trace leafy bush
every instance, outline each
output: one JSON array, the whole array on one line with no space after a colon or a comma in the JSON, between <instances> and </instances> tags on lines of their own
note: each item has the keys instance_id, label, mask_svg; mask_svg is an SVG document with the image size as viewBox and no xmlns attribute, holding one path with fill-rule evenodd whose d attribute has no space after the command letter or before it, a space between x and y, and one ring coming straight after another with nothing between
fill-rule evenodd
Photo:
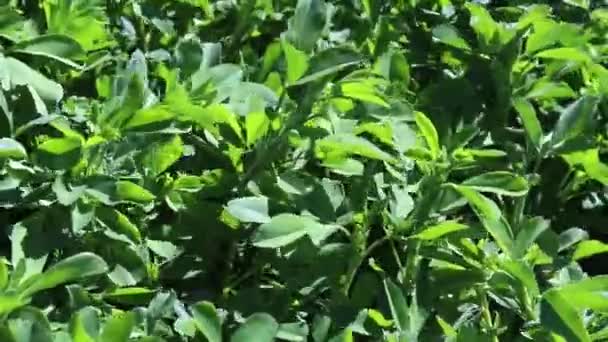
<instances>
[{"instance_id":1,"label":"leafy bush","mask_svg":"<svg viewBox=\"0 0 608 342\"><path fill-rule=\"evenodd\" d=\"M485 0L214 0L0 0L0 214L5 228L0 265L0 341L13 342L229 341L234 342L298 341L608 341L608 279L604 262L608 173L608 68L608 9L602 0Z\"/></svg>"}]
</instances>

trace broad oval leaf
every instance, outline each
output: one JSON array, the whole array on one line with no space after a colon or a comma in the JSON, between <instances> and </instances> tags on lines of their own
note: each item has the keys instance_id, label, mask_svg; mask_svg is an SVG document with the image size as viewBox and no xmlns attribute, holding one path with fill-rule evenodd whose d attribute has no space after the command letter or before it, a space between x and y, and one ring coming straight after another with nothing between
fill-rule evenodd
<instances>
[{"instance_id":1,"label":"broad oval leaf","mask_svg":"<svg viewBox=\"0 0 608 342\"><path fill-rule=\"evenodd\" d=\"M273 342L280 326L273 317L265 313L256 313L247 318L247 319L235 332L231 337L230 342Z\"/></svg>"},{"instance_id":2,"label":"broad oval leaf","mask_svg":"<svg viewBox=\"0 0 608 342\"><path fill-rule=\"evenodd\" d=\"M250 146L254 145L257 141L264 137L268 133L270 126L270 120L266 114L262 111L258 111L254 112L248 113L245 119L246 135L247 145Z\"/></svg>"},{"instance_id":3,"label":"broad oval leaf","mask_svg":"<svg viewBox=\"0 0 608 342\"><path fill-rule=\"evenodd\" d=\"M171 137L165 138L158 141L154 142L149 146L144 149L138 159L141 163L141 167L147 175L154 177L158 176L169 168L181 158L184 151L184 146L181 138L177 135Z\"/></svg>"},{"instance_id":4,"label":"broad oval leaf","mask_svg":"<svg viewBox=\"0 0 608 342\"><path fill-rule=\"evenodd\" d=\"M193 315L194 322L197 328L209 342L221 342L222 340L221 321L213 304L209 302L199 302L192 306L191 310Z\"/></svg>"},{"instance_id":5,"label":"broad oval leaf","mask_svg":"<svg viewBox=\"0 0 608 342\"><path fill-rule=\"evenodd\" d=\"M545 50L540 52L536 54L536 57L559 60L572 61L585 63L589 63L592 61L590 56L585 52L577 48L567 47L563 47L561 48L557 48Z\"/></svg>"},{"instance_id":6,"label":"broad oval leaf","mask_svg":"<svg viewBox=\"0 0 608 342\"><path fill-rule=\"evenodd\" d=\"M156 196L144 188L134 183L127 181L116 181L115 188L117 199L126 201L130 201L140 203L147 203L154 200Z\"/></svg>"},{"instance_id":7,"label":"broad oval leaf","mask_svg":"<svg viewBox=\"0 0 608 342\"><path fill-rule=\"evenodd\" d=\"M545 328L563 337L566 341L579 342L590 342L591 340L586 330L581 316L577 311L558 290L554 289L544 292L540 307L540 322Z\"/></svg>"},{"instance_id":8,"label":"broad oval leaf","mask_svg":"<svg viewBox=\"0 0 608 342\"><path fill-rule=\"evenodd\" d=\"M51 102L58 102L62 98L64 93L61 85L49 79L37 71L31 68L26 64L18 60L11 57L4 58L0 55L0 69L5 68L8 74L10 83L14 85L30 85L42 99Z\"/></svg>"},{"instance_id":9,"label":"broad oval leaf","mask_svg":"<svg viewBox=\"0 0 608 342\"><path fill-rule=\"evenodd\" d=\"M68 169L78 164L81 158L82 142L79 138L71 137L66 137L64 138L56 138L50 139L39 145L36 155L38 162L52 169Z\"/></svg>"},{"instance_id":10,"label":"broad oval leaf","mask_svg":"<svg viewBox=\"0 0 608 342\"><path fill-rule=\"evenodd\" d=\"M292 45L286 41L282 41L282 47L284 52L287 65L287 80L290 84L295 82L303 76L306 72L309 66L307 54L299 50Z\"/></svg>"},{"instance_id":11,"label":"broad oval leaf","mask_svg":"<svg viewBox=\"0 0 608 342\"><path fill-rule=\"evenodd\" d=\"M126 236L132 241L137 243L141 242L141 235L138 228L129 220L129 218L120 212L112 208L102 206L95 208L95 213L98 219L115 232Z\"/></svg>"},{"instance_id":12,"label":"broad oval leaf","mask_svg":"<svg viewBox=\"0 0 608 342\"><path fill-rule=\"evenodd\" d=\"M10 49L11 52L22 53L54 59L72 67L80 68L82 67L71 60L74 58L79 58L83 57L85 53L80 44L75 40L66 35L54 34L47 34L27 40L21 41Z\"/></svg>"},{"instance_id":13,"label":"broad oval leaf","mask_svg":"<svg viewBox=\"0 0 608 342\"><path fill-rule=\"evenodd\" d=\"M164 105L158 105L153 107L139 110L126 122L123 128L128 131L155 131L163 129L167 127L170 120L174 118L177 115Z\"/></svg>"},{"instance_id":14,"label":"broad oval leaf","mask_svg":"<svg viewBox=\"0 0 608 342\"><path fill-rule=\"evenodd\" d=\"M362 61L362 56L358 53L349 48L337 47L324 50L314 55L309 62L309 67L303 77L292 84L292 86L297 86L312 82L336 73L350 66L356 65Z\"/></svg>"},{"instance_id":15,"label":"broad oval leaf","mask_svg":"<svg viewBox=\"0 0 608 342\"><path fill-rule=\"evenodd\" d=\"M584 133L593 122L593 118L599 101L598 97L590 95L585 95L565 108L561 114L559 119L553 131L552 139L551 143L553 147L567 140L571 139Z\"/></svg>"},{"instance_id":16,"label":"broad oval leaf","mask_svg":"<svg viewBox=\"0 0 608 342\"><path fill-rule=\"evenodd\" d=\"M368 158L386 161L391 161L395 159L389 154L385 152L369 141L353 134L334 134L317 141L316 146L316 152L320 159L332 161L333 160L340 160L351 155L357 155Z\"/></svg>"},{"instance_id":17,"label":"broad oval leaf","mask_svg":"<svg viewBox=\"0 0 608 342\"><path fill-rule=\"evenodd\" d=\"M132 331L134 327L136 322L135 318L135 314L131 312L126 312L128 313L118 314L111 317L106 321L101 331L101 333L98 339L99 342L128 342Z\"/></svg>"},{"instance_id":18,"label":"broad oval leaf","mask_svg":"<svg viewBox=\"0 0 608 342\"><path fill-rule=\"evenodd\" d=\"M22 159L27 157L27 153L23 145L17 141L13 139L9 138L0 138L0 158L9 158Z\"/></svg>"},{"instance_id":19,"label":"broad oval leaf","mask_svg":"<svg viewBox=\"0 0 608 342\"><path fill-rule=\"evenodd\" d=\"M464 230L469 228L469 226L465 224L460 223L456 221L445 221L435 225L427 227L422 231L412 236L413 237L422 240L434 240L454 232Z\"/></svg>"},{"instance_id":20,"label":"broad oval leaf","mask_svg":"<svg viewBox=\"0 0 608 342\"><path fill-rule=\"evenodd\" d=\"M524 177L505 171L495 171L491 172L488 172L465 180L462 184L467 186L480 192L486 192L495 193L499 195L512 196L523 196L528 192L529 188L528 182Z\"/></svg>"},{"instance_id":21,"label":"broad oval leaf","mask_svg":"<svg viewBox=\"0 0 608 342\"><path fill-rule=\"evenodd\" d=\"M290 214L281 214L273 217L268 223L262 224L256 231L253 240L253 245L262 248L277 248L285 246L298 240L306 235L316 244L318 245L337 229L333 226L324 225L309 217Z\"/></svg>"},{"instance_id":22,"label":"broad oval leaf","mask_svg":"<svg viewBox=\"0 0 608 342\"><path fill-rule=\"evenodd\" d=\"M0 294L0 314L7 314L27 304L27 300L23 299L18 296L14 295L8 295Z\"/></svg>"},{"instance_id":23,"label":"broad oval leaf","mask_svg":"<svg viewBox=\"0 0 608 342\"><path fill-rule=\"evenodd\" d=\"M228 202L226 209L230 214L238 219L242 222L266 223L270 221L270 217L268 215L268 198L259 196L261 197L245 197L232 200Z\"/></svg>"},{"instance_id":24,"label":"broad oval leaf","mask_svg":"<svg viewBox=\"0 0 608 342\"><path fill-rule=\"evenodd\" d=\"M578 243L572 256L572 260L578 260L590 257L599 254L608 253L608 244L598 240L588 240Z\"/></svg>"},{"instance_id":25,"label":"broad oval leaf","mask_svg":"<svg viewBox=\"0 0 608 342\"><path fill-rule=\"evenodd\" d=\"M467 51L470 50L470 46L459 34L457 30L454 26L447 24L442 24L437 26L432 29L432 34L434 39L440 42L449 46Z\"/></svg>"},{"instance_id":26,"label":"broad oval leaf","mask_svg":"<svg viewBox=\"0 0 608 342\"><path fill-rule=\"evenodd\" d=\"M580 310L589 309L606 313L608 310L608 275L601 275L593 277L586 278L579 281L567 284L557 289L559 292L571 305Z\"/></svg>"},{"instance_id":27,"label":"broad oval leaf","mask_svg":"<svg viewBox=\"0 0 608 342\"><path fill-rule=\"evenodd\" d=\"M297 48L306 51L312 50L317 41L320 37L326 24L327 9L324 0L298 0L296 6L293 18L289 22L289 28L286 36L292 41Z\"/></svg>"},{"instance_id":28,"label":"broad oval leaf","mask_svg":"<svg viewBox=\"0 0 608 342\"><path fill-rule=\"evenodd\" d=\"M74 342L95 342L99 334L100 324L98 311L92 307L88 306L81 309L72 316L69 326L70 334Z\"/></svg>"},{"instance_id":29,"label":"broad oval leaf","mask_svg":"<svg viewBox=\"0 0 608 342\"><path fill-rule=\"evenodd\" d=\"M20 288L20 298L26 298L42 290L48 289L70 282L87 277L102 274L108 272L108 266L102 258L90 252L85 252L69 257L59 262L41 274L36 275L25 281Z\"/></svg>"}]
</instances>

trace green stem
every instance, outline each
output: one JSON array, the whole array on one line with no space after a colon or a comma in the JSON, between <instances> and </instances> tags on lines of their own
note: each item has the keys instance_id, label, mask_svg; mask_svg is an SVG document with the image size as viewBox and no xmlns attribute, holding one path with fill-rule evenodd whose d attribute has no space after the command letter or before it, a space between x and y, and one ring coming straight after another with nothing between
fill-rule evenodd
<instances>
[{"instance_id":1,"label":"green stem","mask_svg":"<svg viewBox=\"0 0 608 342\"><path fill-rule=\"evenodd\" d=\"M520 225L524 219L526 209L527 201L529 194L530 188L527 194L516 199L515 207L511 224L514 229ZM538 172L542 163L543 157L542 150L535 160L534 165L532 169L532 173L534 174Z\"/></svg>"},{"instance_id":2,"label":"green stem","mask_svg":"<svg viewBox=\"0 0 608 342\"><path fill-rule=\"evenodd\" d=\"M379 247L386 242L391 240L389 236L384 236L384 237L373 242L363 253L358 255L353 259L348 271L347 280L344 287L344 294L348 295L353 282L364 260L370 255Z\"/></svg>"},{"instance_id":3,"label":"green stem","mask_svg":"<svg viewBox=\"0 0 608 342\"><path fill-rule=\"evenodd\" d=\"M491 315L491 313L486 295L479 290L478 289L478 294L481 300L482 312L482 318L483 320L490 330L489 333L491 334L492 342L499 342L498 335L497 337L496 333Z\"/></svg>"}]
</instances>

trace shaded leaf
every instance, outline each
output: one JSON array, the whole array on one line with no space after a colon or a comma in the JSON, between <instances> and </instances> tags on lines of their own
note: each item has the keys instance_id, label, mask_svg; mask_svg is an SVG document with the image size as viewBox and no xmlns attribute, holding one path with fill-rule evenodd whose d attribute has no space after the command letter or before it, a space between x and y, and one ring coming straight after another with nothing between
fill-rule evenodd
<instances>
[{"instance_id":1,"label":"shaded leaf","mask_svg":"<svg viewBox=\"0 0 608 342\"><path fill-rule=\"evenodd\" d=\"M273 317L265 313L256 313L247 318L244 324L239 327L229 340L232 342L273 342L280 326Z\"/></svg>"}]
</instances>

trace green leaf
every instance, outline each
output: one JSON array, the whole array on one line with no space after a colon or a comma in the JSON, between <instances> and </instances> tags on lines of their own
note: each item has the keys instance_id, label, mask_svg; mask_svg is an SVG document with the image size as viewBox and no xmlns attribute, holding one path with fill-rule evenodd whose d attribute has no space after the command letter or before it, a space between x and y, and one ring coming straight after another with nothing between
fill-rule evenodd
<instances>
[{"instance_id":1,"label":"green leaf","mask_svg":"<svg viewBox=\"0 0 608 342\"><path fill-rule=\"evenodd\" d=\"M589 235L587 231L577 227L567 229L559 234L559 252L563 251L576 244L584 240L588 239Z\"/></svg>"},{"instance_id":2,"label":"green leaf","mask_svg":"<svg viewBox=\"0 0 608 342\"><path fill-rule=\"evenodd\" d=\"M324 225L309 217L303 216L299 216L292 214L281 214L273 217L268 223L263 224L257 229L253 239L254 246L262 248L277 248L282 247L294 242L307 235L317 246L337 229L336 227Z\"/></svg>"},{"instance_id":3,"label":"green leaf","mask_svg":"<svg viewBox=\"0 0 608 342\"><path fill-rule=\"evenodd\" d=\"M367 122L358 125L355 129L354 132L357 136L363 133L367 133L371 135L379 141L389 146L395 146L394 137L394 132L392 124L386 123Z\"/></svg>"},{"instance_id":4,"label":"green leaf","mask_svg":"<svg viewBox=\"0 0 608 342\"><path fill-rule=\"evenodd\" d=\"M445 221L435 225L427 227L422 231L412 236L412 237L423 240L434 240L454 232L464 230L469 228L469 226L458 222L449 220L450 221Z\"/></svg>"},{"instance_id":5,"label":"green leaf","mask_svg":"<svg viewBox=\"0 0 608 342\"><path fill-rule=\"evenodd\" d=\"M515 98L513 101L513 105L516 111L517 111L525 129L529 139L535 149L539 151L542 143L543 133L541 125L539 121L535 110L531 103L526 100L522 98Z\"/></svg>"},{"instance_id":6,"label":"green leaf","mask_svg":"<svg viewBox=\"0 0 608 342\"><path fill-rule=\"evenodd\" d=\"M524 177L505 171L493 171L469 178L461 184L480 192L488 192L506 196L523 196L528 192L529 188L528 183Z\"/></svg>"},{"instance_id":7,"label":"green leaf","mask_svg":"<svg viewBox=\"0 0 608 342\"><path fill-rule=\"evenodd\" d=\"M218 124L226 124L236 133L239 138L242 138L241 128L236 118L236 115L223 104L213 104L206 107L202 107L196 106L190 103L182 103L184 104L174 103L180 107L177 108L183 116L188 118L193 121L201 127L208 130L218 136L220 135L219 130L216 126Z\"/></svg>"},{"instance_id":8,"label":"green leaf","mask_svg":"<svg viewBox=\"0 0 608 342\"><path fill-rule=\"evenodd\" d=\"M179 255L182 251L182 249L174 244L168 241L154 240L147 239L146 244L153 252L161 257L169 260L173 259Z\"/></svg>"},{"instance_id":9,"label":"green leaf","mask_svg":"<svg viewBox=\"0 0 608 342\"><path fill-rule=\"evenodd\" d=\"M36 155L38 162L52 169L69 169L78 164L81 158L82 142L80 139L73 137L66 137L64 138L56 138L50 139L39 145Z\"/></svg>"},{"instance_id":10,"label":"green leaf","mask_svg":"<svg viewBox=\"0 0 608 342\"><path fill-rule=\"evenodd\" d=\"M253 222L256 223L266 223L271 220L268 214L268 199L265 197L242 197L229 201L227 205L226 209L232 216L236 217L239 221L249 223Z\"/></svg>"},{"instance_id":11,"label":"green leaf","mask_svg":"<svg viewBox=\"0 0 608 342\"><path fill-rule=\"evenodd\" d=\"M17 296L13 295L8 295L0 294L0 314L4 315L10 313L15 310L27 304L27 300L25 300Z\"/></svg>"},{"instance_id":12,"label":"green leaf","mask_svg":"<svg viewBox=\"0 0 608 342\"><path fill-rule=\"evenodd\" d=\"M426 142L427 146L430 150L433 159L439 158L441 151L441 147L439 143L439 139L438 134L435 127L431 121L424 113L420 112L415 112L415 120L418 127L422 135Z\"/></svg>"},{"instance_id":13,"label":"green leaf","mask_svg":"<svg viewBox=\"0 0 608 342\"><path fill-rule=\"evenodd\" d=\"M315 315L313 321L312 330L311 334L314 342L323 342L327 341L329 331L332 321L330 317L322 315Z\"/></svg>"},{"instance_id":14,"label":"green leaf","mask_svg":"<svg viewBox=\"0 0 608 342\"><path fill-rule=\"evenodd\" d=\"M209 342L221 342L222 340L221 321L213 304L209 302L200 302L192 305L192 312L195 324L197 328Z\"/></svg>"},{"instance_id":15,"label":"green leaf","mask_svg":"<svg viewBox=\"0 0 608 342\"><path fill-rule=\"evenodd\" d=\"M126 122L123 128L129 131L152 131L157 130L160 128L165 128L168 122L175 117L175 113L171 112L165 105L157 105L152 107L136 111L134 115Z\"/></svg>"},{"instance_id":16,"label":"green leaf","mask_svg":"<svg viewBox=\"0 0 608 342\"><path fill-rule=\"evenodd\" d=\"M571 258L576 261L582 259L587 258L599 254L608 253L608 244L603 243L602 241L596 240L588 240L580 242L577 246Z\"/></svg>"},{"instance_id":17,"label":"green leaf","mask_svg":"<svg viewBox=\"0 0 608 342\"><path fill-rule=\"evenodd\" d=\"M23 159L27 157L27 153L23 145L17 141L13 139L7 138L0 138L0 158L6 158Z\"/></svg>"},{"instance_id":18,"label":"green leaf","mask_svg":"<svg viewBox=\"0 0 608 342\"><path fill-rule=\"evenodd\" d=\"M504 218L500 209L495 202L469 187L449 184L467 200L480 220L485 229L489 232L503 252L509 255L511 255L513 251L513 240L511 228L505 218Z\"/></svg>"},{"instance_id":19,"label":"green leaf","mask_svg":"<svg viewBox=\"0 0 608 342\"><path fill-rule=\"evenodd\" d=\"M536 298L540 296L540 290L533 271L532 268L525 263L521 261L517 260L507 260L501 263L502 268L510 275L514 278L518 280L526 291L529 298L529 302L532 303Z\"/></svg>"},{"instance_id":20,"label":"green leaf","mask_svg":"<svg viewBox=\"0 0 608 342\"><path fill-rule=\"evenodd\" d=\"M309 67L304 76L291 85L293 86L297 86L316 81L330 75L332 75L350 66L358 64L362 61L362 56L356 52L348 48L341 47L337 47L324 50L314 55L309 62Z\"/></svg>"},{"instance_id":21,"label":"green leaf","mask_svg":"<svg viewBox=\"0 0 608 342\"><path fill-rule=\"evenodd\" d=\"M230 342L273 342L280 326L271 315L264 313L256 313L247 318L244 324L239 327L231 337Z\"/></svg>"},{"instance_id":22,"label":"green leaf","mask_svg":"<svg viewBox=\"0 0 608 342\"><path fill-rule=\"evenodd\" d=\"M20 61L11 57L7 57L5 58L0 55L0 69L6 70L10 84L15 85L30 85L42 99L47 101L56 102L62 99L64 93L61 85L49 79L37 71Z\"/></svg>"},{"instance_id":23,"label":"green leaf","mask_svg":"<svg viewBox=\"0 0 608 342\"><path fill-rule=\"evenodd\" d=\"M110 292L103 294L103 299L111 302L130 305L147 305L154 296L156 292L150 289L139 287L126 287L124 288L118 288Z\"/></svg>"},{"instance_id":24,"label":"green leaf","mask_svg":"<svg viewBox=\"0 0 608 342\"><path fill-rule=\"evenodd\" d=\"M385 79L393 81L409 83L410 79L410 67L406 58L402 52L394 50L389 50L379 57L374 66L374 71L384 77Z\"/></svg>"},{"instance_id":25,"label":"green leaf","mask_svg":"<svg viewBox=\"0 0 608 342\"><path fill-rule=\"evenodd\" d=\"M325 2L321 0L298 0L293 18L290 19L288 24L289 28L287 32L288 39L300 50L309 51L313 49L317 41L320 37L326 24L327 11Z\"/></svg>"},{"instance_id":26,"label":"green leaf","mask_svg":"<svg viewBox=\"0 0 608 342\"><path fill-rule=\"evenodd\" d=\"M280 324L279 329L276 336L277 339L288 341L301 342L307 341L307 337L309 334L308 324L301 322L295 322L293 323L286 323Z\"/></svg>"},{"instance_id":27,"label":"green leaf","mask_svg":"<svg viewBox=\"0 0 608 342\"><path fill-rule=\"evenodd\" d=\"M470 24L476 33L481 47L486 50L493 48L494 42L499 33L500 28L486 9L486 8L478 4L469 2L465 4L470 13Z\"/></svg>"},{"instance_id":28,"label":"green leaf","mask_svg":"<svg viewBox=\"0 0 608 342\"><path fill-rule=\"evenodd\" d=\"M115 185L116 187L116 195L119 200L130 201L138 203L147 203L154 200L156 196L144 188L134 183L127 181L117 181Z\"/></svg>"},{"instance_id":29,"label":"green leaf","mask_svg":"<svg viewBox=\"0 0 608 342\"><path fill-rule=\"evenodd\" d=\"M454 26L447 24L442 24L437 26L432 29L432 35L434 39L442 43L452 47L468 51L471 50L469 45L459 34L457 30Z\"/></svg>"},{"instance_id":30,"label":"green leaf","mask_svg":"<svg viewBox=\"0 0 608 342\"><path fill-rule=\"evenodd\" d=\"M560 295L570 303L574 307L579 310L589 309L605 313L608 312L608 298L606 294L608 291L608 275L601 275L584 279L579 281L567 284L557 289Z\"/></svg>"},{"instance_id":31,"label":"green leaf","mask_svg":"<svg viewBox=\"0 0 608 342\"><path fill-rule=\"evenodd\" d=\"M126 236L132 241L137 243L141 242L141 235L137 227L133 224L131 222L127 216L116 210L108 207L101 206L94 209L98 219L102 222L109 228L115 232Z\"/></svg>"},{"instance_id":32,"label":"green leaf","mask_svg":"<svg viewBox=\"0 0 608 342\"><path fill-rule=\"evenodd\" d=\"M355 159L349 158L342 158L338 159L324 160L323 162L323 166L329 169L333 172L341 175L348 176L358 176L363 175L364 171L364 167L363 163Z\"/></svg>"},{"instance_id":33,"label":"green leaf","mask_svg":"<svg viewBox=\"0 0 608 342\"><path fill-rule=\"evenodd\" d=\"M181 158L184 150L182 139L177 135L154 142L151 146L145 148L140 157L142 167L150 177L156 177L164 172Z\"/></svg>"},{"instance_id":34,"label":"green leaf","mask_svg":"<svg viewBox=\"0 0 608 342\"><path fill-rule=\"evenodd\" d=\"M52 288L56 286L91 276L102 274L108 271L108 267L104 260L92 253L84 252L79 254L69 257L59 262L41 274L33 276L20 286L20 298L26 298L39 291Z\"/></svg>"},{"instance_id":35,"label":"green leaf","mask_svg":"<svg viewBox=\"0 0 608 342\"><path fill-rule=\"evenodd\" d=\"M60 61L60 62L75 68L81 68L81 66L73 62L72 59L83 57L85 53L79 43L73 39L65 35L47 34L27 40L21 41L10 49L11 52L40 56Z\"/></svg>"},{"instance_id":36,"label":"green leaf","mask_svg":"<svg viewBox=\"0 0 608 342\"><path fill-rule=\"evenodd\" d=\"M9 271L8 269L7 262L4 258L0 258L0 291L4 291L4 290L8 284L9 280Z\"/></svg>"},{"instance_id":37,"label":"green leaf","mask_svg":"<svg viewBox=\"0 0 608 342\"><path fill-rule=\"evenodd\" d=\"M73 342L96 342L96 339L99 333L99 319L97 311L91 307L85 307L72 316L69 328Z\"/></svg>"},{"instance_id":38,"label":"green leaf","mask_svg":"<svg viewBox=\"0 0 608 342\"><path fill-rule=\"evenodd\" d=\"M309 66L308 61L309 60L307 54L297 49L287 41L282 41L282 47L284 52L287 65L287 80L290 85L295 82L303 76L306 72Z\"/></svg>"},{"instance_id":39,"label":"green leaf","mask_svg":"<svg viewBox=\"0 0 608 342\"><path fill-rule=\"evenodd\" d=\"M135 315L131 312L127 312L127 313L116 315L109 318L105 323L101 331L98 341L101 342L128 342L132 331L136 323L135 319Z\"/></svg>"},{"instance_id":40,"label":"green leaf","mask_svg":"<svg viewBox=\"0 0 608 342\"><path fill-rule=\"evenodd\" d=\"M599 101L598 97L589 95L585 95L571 104L563 110L557 123L554 128L551 143L554 147L563 142L585 133L589 126L593 124L595 111Z\"/></svg>"},{"instance_id":41,"label":"green leaf","mask_svg":"<svg viewBox=\"0 0 608 342\"><path fill-rule=\"evenodd\" d=\"M549 221L541 217L532 217L534 218L527 219L521 226L516 238L514 245L513 254L514 258L522 258L532 246L536 240L543 232L549 228Z\"/></svg>"},{"instance_id":42,"label":"green leaf","mask_svg":"<svg viewBox=\"0 0 608 342\"><path fill-rule=\"evenodd\" d=\"M396 326L399 331L408 331L409 325L409 311L406 299L405 298L401 289L388 278L384 279L384 285L385 293L387 297L392 316Z\"/></svg>"},{"instance_id":43,"label":"green leaf","mask_svg":"<svg viewBox=\"0 0 608 342\"><path fill-rule=\"evenodd\" d=\"M108 17L104 10L104 2L100 0L45 0L42 3L46 17L46 22L50 33L64 34L69 36L78 41L85 50L93 50L102 48L110 44L110 36L106 30L106 26L108 23Z\"/></svg>"},{"instance_id":44,"label":"green leaf","mask_svg":"<svg viewBox=\"0 0 608 342\"><path fill-rule=\"evenodd\" d=\"M538 80L534 85L531 90L524 96L528 99L546 100L549 99L575 98L577 94L573 91L567 83L563 82L553 82L545 80Z\"/></svg>"},{"instance_id":45,"label":"green leaf","mask_svg":"<svg viewBox=\"0 0 608 342\"><path fill-rule=\"evenodd\" d=\"M386 108L390 107L388 103L381 97L372 84L364 81L348 81L340 83L340 91L343 96L364 102L378 105Z\"/></svg>"},{"instance_id":46,"label":"green leaf","mask_svg":"<svg viewBox=\"0 0 608 342\"><path fill-rule=\"evenodd\" d=\"M588 10L590 5L590 0L563 0L563 2L573 6L579 7Z\"/></svg>"},{"instance_id":47,"label":"green leaf","mask_svg":"<svg viewBox=\"0 0 608 342\"><path fill-rule=\"evenodd\" d=\"M536 57L548 59L562 60L565 61L585 63L590 63L592 62L591 58L588 54L581 50L577 48L565 47L557 48L545 50L540 52L536 54Z\"/></svg>"},{"instance_id":48,"label":"green leaf","mask_svg":"<svg viewBox=\"0 0 608 342\"><path fill-rule=\"evenodd\" d=\"M543 296L540 307L540 322L545 328L563 337L566 341L579 342L589 342L591 340L586 330L582 319L576 310L558 290L549 290L543 294Z\"/></svg>"},{"instance_id":49,"label":"green leaf","mask_svg":"<svg viewBox=\"0 0 608 342\"><path fill-rule=\"evenodd\" d=\"M582 166L588 177L597 181L605 185L608 185L608 166L600 160L598 147L597 148L589 149L560 154L571 167Z\"/></svg>"},{"instance_id":50,"label":"green leaf","mask_svg":"<svg viewBox=\"0 0 608 342\"><path fill-rule=\"evenodd\" d=\"M257 141L264 137L268 133L270 126L270 120L266 114L262 111L255 112L248 113L245 119L245 123L247 140L247 145L250 146L254 145Z\"/></svg>"},{"instance_id":51,"label":"green leaf","mask_svg":"<svg viewBox=\"0 0 608 342\"><path fill-rule=\"evenodd\" d=\"M316 153L319 158L332 161L335 160L339 160L351 155L357 155L368 158L386 161L392 161L393 157L389 154L383 151L375 145L364 138L351 134L334 134L317 141L316 146Z\"/></svg>"}]
</instances>

